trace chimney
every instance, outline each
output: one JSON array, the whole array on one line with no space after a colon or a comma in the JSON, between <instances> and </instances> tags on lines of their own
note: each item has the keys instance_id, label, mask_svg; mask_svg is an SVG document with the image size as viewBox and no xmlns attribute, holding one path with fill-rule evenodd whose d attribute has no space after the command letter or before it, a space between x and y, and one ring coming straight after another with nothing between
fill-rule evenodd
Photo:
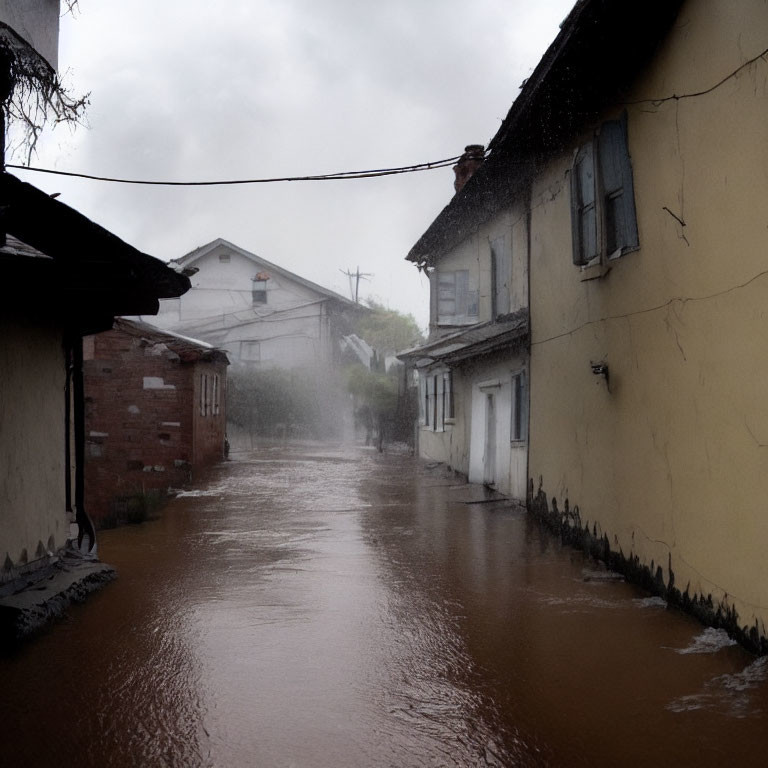
<instances>
[{"instance_id":1,"label":"chimney","mask_svg":"<svg viewBox=\"0 0 768 768\"><path fill-rule=\"evenodd\" d=\"M484 153L485 149L483 145L469 145L465 147L465 151L453 168L455 174L454 189L457 194L482 164L484 160Z\"/></svg>"}]
</instances>

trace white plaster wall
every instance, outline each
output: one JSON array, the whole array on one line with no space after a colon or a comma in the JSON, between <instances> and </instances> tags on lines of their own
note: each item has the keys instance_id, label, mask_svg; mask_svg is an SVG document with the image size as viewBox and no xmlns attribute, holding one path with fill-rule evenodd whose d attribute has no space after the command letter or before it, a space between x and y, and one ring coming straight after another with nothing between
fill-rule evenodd
<instances>
[{"instance_id":1,"label":"white plaster wall","mask_svg":"<svg viewBox=\"0 0 768 768\"><path fill-rule=\"evenodd\" d=\"M278 311L314 303L320 298L317 293L285 277L270 271L245 256L220 245L193 263L199 271L191 277L192 289L174 302L179 322L207 318L251 308L266 316ZM252 279L258 272L267 272L270 278L267 284L267 304L252 305ZM223 252L229 255L229 262L220 262L219 257Z\"/></svg>"},{"instance_id":2,"label":"white plaster wall","mask_svg":"<svg viewBox=\"0 0 768 768\"><path fill-rule=\"evenodd\" d=\"M0 557L4 562L7 555L15 566L21 563L23 549L31 561L40 541L46 549L52 536L54 548L62 547L68 538L69 528L65 510L65 479L64 398L65 370L62 337L59 329L26 326L0 319Z\"/></svg>"},{"instance_id":3,"label":"white plaster wall","mask_svg":"<svg viewBox=\"0 0 768 768\"><path fill-rule=\"evenodd\" d=\"M517 499L524 499L526 494L527 466L527 447L524 441L511 443L512 374L525 366L522 357L510 356L494 364L475 366L467 381L467 394L470 399L471 413L468 480L474 483L483 483L485 477L487 420L486 415L486 394L493 394L495 398L495 448L494 487L500 492ZM488 386L491 382L499 386Z\"/></svg>"},{"instance_id":4,"label":"white plaster wall","mask_svg":"<svg viewBox=\"0 0 768 768\"><path fill-rule=\"evenodd\" d=\"M56 70L58 64L58 47L60 4L58 0L0 0L0 21L8 25L23 39L28 43Z\"/></svg>"},{"instance_id":5,"label":"white plaster wall","mask_svg":"<svg viewBox=\"0 0 768 768\"><path fill-rule=\"evenodd\" d=\"M198 271L191 279L193 288L180 298L162 301L159 316L147 319L159 327L176 331L208 341L228 351L232 363L240 360L242 342L260 342L260 360L248 364L260 368L279 367L290 369L331 364L330 328L326 312L326 300L316 292L259 264L222 244L195 262ZM266 303L253 305L252 300L252 279L259 271L269 274ZM229 254L229 261L219 261L221 253Z\"/></svg>"}]
</instances>

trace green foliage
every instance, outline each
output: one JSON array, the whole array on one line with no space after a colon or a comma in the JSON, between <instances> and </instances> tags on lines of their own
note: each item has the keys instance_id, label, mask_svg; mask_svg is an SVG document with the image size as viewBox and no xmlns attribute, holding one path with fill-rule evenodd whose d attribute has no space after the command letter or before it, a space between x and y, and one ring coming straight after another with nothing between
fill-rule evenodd
<instances>
[{"instance_id":1,"label":"green foliage","mask_svg":"<svg viewBox=\"0 0 768 768\"><path fill-rule=\"evenodd\" d=\"M415 320L411 314L404 314L389 308L369 297L366 303L370 311L361 314L354 324L354 332L368 343L372 348L381 353L392 352L409 348L424 341L424 337Z\"/></svg>"},{"instance_id":2,"label":"green foliage","mask_svg":"<svg viewBox=\"0 0 768 768\"><path fill-rule=\"evenodd\" d=\"M394 412L398 401L398 386L397 379L391 375L369 370L362 365L357 364L349 367L347 371L347 389L354 396L359 407L364 407L375 417L386 416Z\"/></svg>"}]
</instances>

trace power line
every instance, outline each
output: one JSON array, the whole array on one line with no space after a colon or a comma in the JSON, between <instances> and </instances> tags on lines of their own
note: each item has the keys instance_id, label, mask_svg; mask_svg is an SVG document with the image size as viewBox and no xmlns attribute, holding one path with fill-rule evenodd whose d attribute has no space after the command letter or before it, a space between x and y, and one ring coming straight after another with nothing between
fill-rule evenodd
<instances>
[{"instance_id":1,"label":"power line","mask_svg":"<svg viewBox=\"0 0 768 768\"><path fill-rule=\"evenodd\" d=\"M200 181L175 181L147 180L100 176L82 173L63 171L46 168L8 164L4 167L27 171L115 183L164 186L211 186L257 184L281 182L310 181L328 181L370 178L432 170L447 167L457 162L461 155L441 160L397 167L331 173L327 174L262 178Z\"/></svg>"}]
</instances>

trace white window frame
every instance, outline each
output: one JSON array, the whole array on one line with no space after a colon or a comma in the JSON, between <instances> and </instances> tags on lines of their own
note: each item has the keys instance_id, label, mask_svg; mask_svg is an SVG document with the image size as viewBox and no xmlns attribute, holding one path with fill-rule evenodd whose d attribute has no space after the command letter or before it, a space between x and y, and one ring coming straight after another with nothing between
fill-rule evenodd
<instances>
[{"instance_id":1,"label":"white window frame","mask_svg":"<svg viewBox=\"0 0 768 768\"><path fill-rule=\"evenodd\" d=\"M452 270L443 270L438 268L434 274L434 289L436 293L435 311L437 325L462 325L473 324L478 321L479 312L478 289L471 289L470 271L466 269Z\"/></svg>"}]
</instances>

